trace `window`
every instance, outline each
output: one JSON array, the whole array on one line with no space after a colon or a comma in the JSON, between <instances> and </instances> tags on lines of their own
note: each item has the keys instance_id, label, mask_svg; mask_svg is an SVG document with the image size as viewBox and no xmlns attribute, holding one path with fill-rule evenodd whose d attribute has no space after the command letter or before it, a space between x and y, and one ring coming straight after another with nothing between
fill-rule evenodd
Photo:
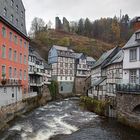
<instances>
[{"instance_id":1,"label":"window","mask_svg":"<svg viewBox=\"0 0 140 140\"><path fill-rule=\"evenodd\" d=\"M26 49L26 42L24 42L24 46Z\"/></svg>"},{"instance_id":2,"label":"window","mask_svg":"<svg viewBox=\"0 0 140 140\"><path fill-rule=\"evenodd\" d=\"M22 48L22 39L20 39L20 45Z\"/></svg>"},{"instance_id":3,"label":"window","mask_svg":"<svg viewBox=\"0 0 140 140\"><path fill-rule=\"evenodd\" d=\"M12 93L12 98L14 98L14 93Z\"/></svg>"},{"instance_id":4,"label":"window","mask_svg":"<svg viewBox=\"0 0 140 140\"><path fill-rule=\"evenodd\" d=\"M22 71L21 69L19 74L20 80L22 80Z\"/></svg>"},{"instance_id":5,"label":"window","mask_svg":"<svg viewBox=\"0 0 140 140\"><path fill-rule=\"evenodd\" d=\"M9 78L12 78L12 67L9 67Z\"/></svg>"},{"instance_id":6,"label":"window","mask_svg":"<svg viewBox=\"0 0 140 140\"><path fill-rule=\"evenodd\" d=\"M14 21L14 17L15 16L11 15L10 20L13 24Z\"/></svg>"},{"instance_id":7,"label":"window","mask_svg":"<svg viewBox=\"0 0 140 140\"><path fill-rule=\"evenodd\" d=\"M63 74L63 70L60 70L60 74Z\"/></svg>"},{"instance_id":8,"label":"window","mask_svg":"<svg viewBox=\"0 0 140 140\"><path fill-rule=\"evenodd\" d=\"M18 5L16 5L16 11L18 14Z\"/></svg>"},{"instance_id":9,"label":"window","mask_svg":"<svg viewBox=\"0 0 140 140\"><path fill-rule=\"evenodd\" d=\"M3 13L3 14L6 18L7 14L7 10L5 6Z\"/></svg>"},{"instance_id":10,"label":"window","mask_svg":"<svg viewBox=\"0 0 140 140\"><path fill-rule=\"evenodd\" d=\"M14 60L16 63L17 59L17 51L14 51Z\"/></svg>"},{"instance_id":11,"label":"window","mask_svg":"<svg viewBox=\"0 0 140 140\"><path fill-rule=\"evenodd\" d=\"M24 55L24 64L26 64L26 55Z\"/></svg>"},{"instance_id":12,"label":"window","mask_svg":"<svg viewBox=\"0 0 140 140\"><path fill-rule=\"evenodd\" d=\"M5 78L6 74L6 66L2 66L2 77Z\"/></svg>"},{"instance_id":13,"label":"window","mask_svg":"<svg viewBox=\"0 0 140 140\"><path fill-rule=\"evenodd\" d=\"M20 64L22 64L22 54L20 52Z\"/></svg>"},{"instance_id":14,"label":"window","mask_svg":"<svg viewBox=\"0 0 140 140\"><path fill-rule=\"evenodd\" d=\"M136 40L140 40L140 32L138 33L136 33Z\"/></svg>"},{"instance_id":15,"label":"window","mask_svg":"<svg viewBox=\"0 0 140 140\"><path fill-rule=\"evenodd\" d=\"M2 47L2 58L6 58L6 48L4 44Z\"/></svg>"},{"instance_id":16,"label":"window","mask_svg":"<svg viewBox=\"0 0 140 140\"><path fill-rule=\"evenodd\" d=\"M68 74L68 70L65 70L65 74L67 75Z\"/></svg>"},{"instance_id":17,"label":"window","mask_svg":"<svg viewBox=\"0 0 140 140\"><path fill-rule=\"evenodd\" d=\"M70 70L70 74L73 74L72 70Z\"/></svg>"},{"instance_id":18,"label":"window","mask_svg":"<svg viewBox=\"0 0 140 140\"><path fill-rule=\"evenodd\" d=\"M14 4L14 0L11 0L11 5L13 8Z\"/></svg>"},{"instance_id":19,"label":"window","mask_svg":"<svg viewBox=\"0 0 140 140\"><path fill-rule=\"evenodd\" d=\"M8 88L4 87L4 93L7 93L7 89Z\"/></svg>"},{"instance_id":20,"label":"window","mask_svg":"<svg viewBox=\"0 0 140 140\"><path fill-rule=\"evenodd\" d=\"M135 70L130 70L130 83L136 83L137 75L137 71Z\"/></svg>"},{"instance_id":21,"label":"window","mask_svg":"<svg viewBox=\"0 0 140 140\"><path fill-rule=\"evenodd\" d=\"M18 69L14 68L14 78L17 78L17 70Z\"/></svg>"},{"instance_id":22,"label":"window","mask_svg":"<svg viewBox=\"0 0 140 140\"><path fill-rule=\"evenodd\" d=\"M21 24L21 29L23 32L23 24Z\"/></svg>"},{"instance_id":23,"label":"window","mask_svg":"<svg viewBox=\"0 0 140 140\"><path fill-rule=\"evenodd\" d=\"M2 35L5 39L6 35L6 28L4 26L2 29Z\"/></svg>"},{"instance_id":24,"label":"window","mask_svg":"<svg viewBox=\"0 0 140 140\"><path fill-rule=\"evenodd\" d=\"M61 91L63 91L63 86L61 86Z\"/></svg>"},{"instance_id":25,"label":"window","mask_svg":"<svg viewBox=\"0 0 140 140\"><path fill-rule=\"evenodd\" d=\"M132 61L136 61L137 59L137 49L136 48L134 49L130 49L130 63Z\"/></svg>"},{"instance_id":26,"label":"window","mask_svg":"<svg viewBox=\"0 0 140 140\"><path fill-rule=\"evenodd\" d=\"M26 71L24 71L24 80L26 80Z\"/></svg>"},{"instance_id":27,"label":"window","mask_svg":"<svg viewBox=\"0 0 140 140\"><path fill-rule=\"evenodd\" d=\"M10 41L12 41L12 31L11 33L10 31L9 36Z\"/></svg>"},{"instance_id":28,"label":"window","mask_svg":"<svg viewBox=\"0 0 140 140\"><path fill-rule=\"evenodd\" d=\"M23 18L23 11L21 11L21 18Z\"/></svg>"},{"instance_id":29,"label":"window","mask_svg":"<svg viewBox=\"0 0 140 140\"><path fill-rule=\"evenodd\" d=\"M18 19L16 19L16 26L18 26Z\"/></svg>"},{"instance_id":30,"label":"window","mask_svg":"<svg viewBox=\"0 0 140 140\"><path fill-rule=\"evenodd\" d=\"M65 80L67 80L67 76L66 75Z\"/></svg>"},{"instance_id":31,"label":"window","mask_svg":"<svg viewBox=\"0 0 140 140\"><path fill-rule=\"evenodd\" d=\"M17 44L17 36L15 36L14 39L15 44Z\"/></svg>"},{"instance_id":32,"label":"window","mask_svg":"<svg viewBox=\"0 0 140 140\"><path fill-rule=\"evenodd\" d=\"M12 60L12 50L13 49L9 48L9 55L8 53L9 60Z\"/></svg>"}]
</instances>

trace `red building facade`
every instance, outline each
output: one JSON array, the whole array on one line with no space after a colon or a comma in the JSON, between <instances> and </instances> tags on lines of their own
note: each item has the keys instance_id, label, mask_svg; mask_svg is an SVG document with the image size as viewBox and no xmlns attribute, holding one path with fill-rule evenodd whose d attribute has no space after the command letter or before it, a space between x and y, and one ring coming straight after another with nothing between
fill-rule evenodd
<instances>
[{"instance_id":1,"label":"red building facade","mask_svg":"<svg viewBox=\"0 0 140 140\"><path fill-rule=\"evenodd\" d=\"M12 103L16 101L20 100L24 98L28 95L28 58L29 40L26 33L25 20L25 10L22 1L16 0L12 0L10 4L10 0L6 2L2 1L4 6L2 6L3 10L3 14L0 14L0 89L1 95L0 97L3 103L6 104ZM12 95L10 95L10 90L13 90L11 91ZM5 97L3 93L7 94L7 97L6 95ZM8 5L11 4L10 6ZM21 95L18 94L23 94Z\"/></svg>"}]
</instances>

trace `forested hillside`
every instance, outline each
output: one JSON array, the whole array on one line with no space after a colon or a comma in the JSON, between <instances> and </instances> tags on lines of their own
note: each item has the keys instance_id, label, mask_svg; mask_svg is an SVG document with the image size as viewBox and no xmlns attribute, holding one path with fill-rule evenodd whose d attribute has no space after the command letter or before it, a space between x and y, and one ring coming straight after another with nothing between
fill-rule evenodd
<instances>
[{"instance_id":1,"label":"forested hillside","mask_svg":"<svg viewBox=\"0 0 140 140\"><path fill-rule=\"evenodd\" d=\"M33 39L32 40L32 46L36 49L37 49L39 53L40 53L43 58L47 60L48 51L53 44L70 47L72 49L77 52L83 52L88 55L92 56L96 59L99 58L102 53L111 48L115 46L92 38L90 38L86 37L77 35L76 34L72 34L61 31L51 30L47 30L49 31L43 31L37 34L35 38Z\"/></svg>"},{"instance_id":2,"label":"forested hillside","mask_svg":"<svg viewBox=\"0 0 140 140\"><path fill-rule=\"evenodd\" d=\"M83 52L88 55L92 56L96 59L98 59L102 53L112 48L117 45L123 46L132 34L132 21L130 20L128 15L124 15L121 19L116 18L118 17L110 18L102 18L98 20L92 21L91 22L88 18L84 19L81 18L78 22L70 22L65 18L63 18L63 23L61 23L61 20L57 17L55 29L51 29L51 23L50 21L47 25L42 19L38 18L34 18L32 22L30 33L29 33L33 47L35 47L42 56L43 57L47 60L48 51L52 45L60 45L69 47L77 52Z\"/></svg>"}]
</instances>

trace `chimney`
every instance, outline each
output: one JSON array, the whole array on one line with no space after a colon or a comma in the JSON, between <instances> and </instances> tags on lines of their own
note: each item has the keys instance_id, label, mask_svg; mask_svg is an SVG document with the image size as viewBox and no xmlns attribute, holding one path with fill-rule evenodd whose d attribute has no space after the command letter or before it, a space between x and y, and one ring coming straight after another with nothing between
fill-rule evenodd
<instances>
[{"instance_id":1,"label":"chimney","mask_svg":"<svg viewBox=\"0 0 140 140\"><path fill-rule=\"evenodd\" d=\"M136 17L132 20L133 26L133 28L134 32L135 32L140 29L140 17Z\"/></svg>"}]
</instances>

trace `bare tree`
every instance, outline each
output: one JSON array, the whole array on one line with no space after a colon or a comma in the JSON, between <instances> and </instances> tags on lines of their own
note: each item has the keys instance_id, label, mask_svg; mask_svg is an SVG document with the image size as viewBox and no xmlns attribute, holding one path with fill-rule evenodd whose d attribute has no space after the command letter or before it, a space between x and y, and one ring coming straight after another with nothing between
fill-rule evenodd
<instances>
[{"instance_id":1,"label":"bare tree","mask_svg":"<svg viewBox=\"0 0 140 140\"><path fill-rule=\"evenodd\" d=\"M43 19L36 17L35 17L32 22L31 25L30 31L29 35L32 37L34 37L40 32L47 29L47 25L46 27L44 20L43 22Z\"/></svg>"}]
</instances>

